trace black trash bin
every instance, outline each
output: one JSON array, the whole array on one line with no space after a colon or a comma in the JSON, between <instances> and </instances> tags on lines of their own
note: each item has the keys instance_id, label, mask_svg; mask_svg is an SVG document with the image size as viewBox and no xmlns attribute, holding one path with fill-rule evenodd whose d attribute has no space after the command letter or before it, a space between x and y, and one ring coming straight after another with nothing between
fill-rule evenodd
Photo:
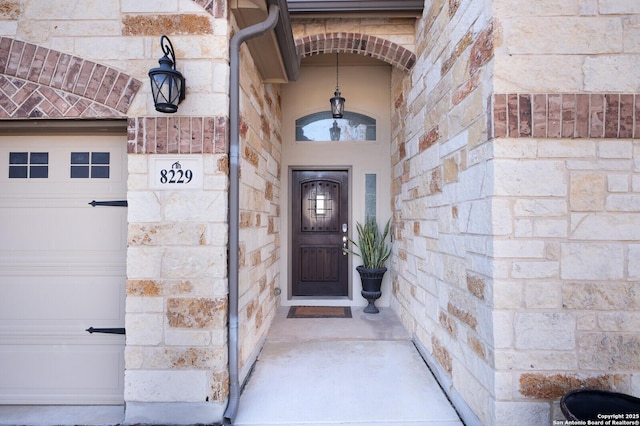
<instances>
[{"instance_id":1,"label":"black trash bin","mask_svg":"<svg viewBox=\"0 0 640 426\"><path fill-rule=\"evenodd\" d=\"M581 389L570 391L561 398L560 405L561 409L567 420L602 420L606 419L627 420L640 420L640 399L629 395L610 391L598 390ZM607 417L607 416L619 415L615 417Z\"/></svg>"}]
</instances>

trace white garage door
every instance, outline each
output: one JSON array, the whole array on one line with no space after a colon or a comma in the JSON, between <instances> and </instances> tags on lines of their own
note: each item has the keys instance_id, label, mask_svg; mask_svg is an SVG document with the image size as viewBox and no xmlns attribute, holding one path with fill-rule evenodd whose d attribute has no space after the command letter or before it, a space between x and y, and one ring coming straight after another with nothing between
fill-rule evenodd
<instances>
[{"instance_id":1,"label":"white garage door","mask_svg":"<svg viewBox=\"0 0 640 426\"><path fill-rule=\"evenodd\" d=\"M61 136L21 136L0 136L0 404L121 404L123 400L124 356L124 334L87 333L90 327L108 329L124 328L124 316L127 209L121 206L89 205L93 201L126 201L126 138L122 136L69 135Z\"/></svg>"}]
</instances>

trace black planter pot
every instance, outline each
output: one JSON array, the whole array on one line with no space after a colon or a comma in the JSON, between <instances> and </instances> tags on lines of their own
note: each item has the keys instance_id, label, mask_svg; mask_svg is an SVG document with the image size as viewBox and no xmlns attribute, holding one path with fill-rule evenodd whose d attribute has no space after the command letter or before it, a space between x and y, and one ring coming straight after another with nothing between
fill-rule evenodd
<instances>
[{"instance_id":1,"label":"black planter pot","mask_svg":"<svg viewBox=\"0 0 640 426\"><path fill-rule=\"evenodd\" d=\"M386 267L375 269L369 269L365 268L361 265L356 268L361 277L362 287L361 295L369 302L368 306L364 309L364 313L379 313L378 309L375 305L375 300L381 297L381 286L384 274L386 273L387 269Z\"/></svg>"},{"instance_id":2,"label":"black planter pot","mask_svg":"<svg viewBox=\"0 0 640 426\"><path fill-rule=\"evenodd\" d=\"M561 410L567 420L573 420L584 421L576 424L587 424L588 420L601 421L607 415L619 415L621 419L636 419L632 421L637 421L640 410L640 399L629 395L611 391L590 389L577 389L569 392L562 397L560 403Z\"/></svg>"}]
</instances>

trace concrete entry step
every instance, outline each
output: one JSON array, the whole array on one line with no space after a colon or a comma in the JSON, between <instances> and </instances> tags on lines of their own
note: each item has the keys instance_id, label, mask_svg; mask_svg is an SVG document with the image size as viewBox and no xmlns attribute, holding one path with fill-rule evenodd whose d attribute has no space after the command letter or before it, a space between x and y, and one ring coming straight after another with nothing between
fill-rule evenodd
<instances>
[{"instance_id":1,"label":"concrete entry step","mask_svg":"<svg viewBox=\"0 0 640 426\"><path fill-rule=\"evenodd\" d=\"M380 308L380 314L363 314L363 307L352 307L352 318L287 318L288 307L281 307L268 333L267 341L272 342L323 340L411 340L411 336L402 325L397 317L390 308Z\"/></svg>"}]
</instances>

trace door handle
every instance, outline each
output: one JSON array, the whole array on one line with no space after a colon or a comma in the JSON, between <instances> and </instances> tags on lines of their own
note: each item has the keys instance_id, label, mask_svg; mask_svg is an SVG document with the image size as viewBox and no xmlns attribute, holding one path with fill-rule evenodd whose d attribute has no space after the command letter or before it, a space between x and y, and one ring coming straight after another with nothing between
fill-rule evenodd
<instances>
[{"instance_id":1,"label":"door handle","mask_svg":"<svg viewBox=\"0 0 640 426\"><path fill-rule=\"evenodd\" d=\"M348 237L345 235L344 235L342 239L343 241L343 256L346 256L347 254L344 250L348 248L347 244L348 242ZM343 223L342 226L342 232L345 234L347 233L348 229L348 225L347 223Z\"/></svg>"}]
</instances>

